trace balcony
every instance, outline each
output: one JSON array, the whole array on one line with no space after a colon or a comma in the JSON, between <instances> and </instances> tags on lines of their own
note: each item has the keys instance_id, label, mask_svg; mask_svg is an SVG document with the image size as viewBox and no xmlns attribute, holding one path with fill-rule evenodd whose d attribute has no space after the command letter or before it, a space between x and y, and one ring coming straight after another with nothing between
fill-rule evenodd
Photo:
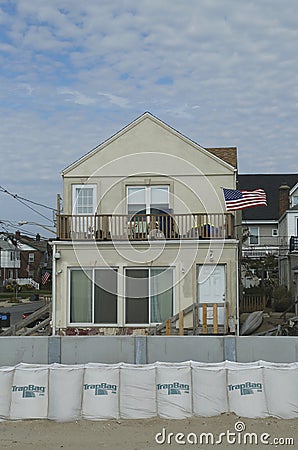
<instances>
[{"instance_id":1,"label":"balcony","mask_svg":"<svg viewBox=\"0 0 298 450\"><path fill-rule=\"evenodd\" d=\"M126 241L170 240L213 239L229 239L234 238L234 216L231 214L205 214L196 213L192 214L135 214L134 216L128 215L109 214L93 215L57 215L57 238L61 240L94 240L102 241L115 240Z\"/></svg>"},{"instance_id":2,"label":"balcony","mask_svg":"<svg viewBox=\"0 0 298 450\"><path fill-rule=\"evenodd\" d=\"M256 245L252 246L246 246L248 247L243 246L242 249L242 254L243 258L262 258L270 256L278 256L279 254L279 248L278 246L260 245Z\"/></svg>"},{"instance_id":3,"label":"balcony","mask_svg":"<svg viewBox=\"0 0 298 450\"><path fill-rule=\"evenodd\" d=\"M290 253L297 252L298 252L298 236L291 236L290 238L290 242L289 249Z\"/></svg>"}]
</instances>

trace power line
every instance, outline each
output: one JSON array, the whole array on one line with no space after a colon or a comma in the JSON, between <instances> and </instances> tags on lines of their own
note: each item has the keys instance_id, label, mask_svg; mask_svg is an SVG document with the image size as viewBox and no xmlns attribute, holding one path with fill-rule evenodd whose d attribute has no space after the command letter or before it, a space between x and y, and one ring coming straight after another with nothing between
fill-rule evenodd
<instances>
[{"instance_id":1,"label":"power line","mask_svg":"<svg viewBox=\"0 0 298 450\"><path fill-rule=\"evenodd\" d=\"M30 200L25 199L25 200L26 201L21 200L24 199L16 194L13 194L1 186L0 187L0 191L9 195L31 210L35 213L42 217L50 222L52 222L52 220L32 207L26 204L25 201L33 203L35 204L38 202L34 202ZM39 206L50 209L54 211L56 210L54 209L40 204Z\"/></svg>"},{"instance_id":2,"label":"power line","mask_svg":"<svg viewBox=\"0 0 298 450\"><path fill-rule=\"evenodd\" d=\"M2 232L0 230L0 234L6 233L6 234L10 235L12 234L9 230L8 228L12 228L16 230L19 230L19 227L10 223L11 224L8 224L4 223L6 222L0 221L0 226L6 231ZM22 229L22 234L31 237L35 237L37 233L33 233L33 232L26 229ZM37 234L39 234L41 239L44 240L48 240L48 238L44 236L40 235L40 233Z\"/></svg>"},{"instance_id":3,"label":"power line","mask_svg":"<svg viewBox=\"0 0 298 450\"><path fill-rule=\"evenodd\" d=\"M33 204L37 206L43 207L44 208L49 209L53 211L56 211L56 209L52 207L36 202L32 200L27 199L17 194L13 194L8 191L8 190L1 186L0 187L0 191L1 191L10 195L17 199L20 199Z\"/></svg>"}]
</instances>

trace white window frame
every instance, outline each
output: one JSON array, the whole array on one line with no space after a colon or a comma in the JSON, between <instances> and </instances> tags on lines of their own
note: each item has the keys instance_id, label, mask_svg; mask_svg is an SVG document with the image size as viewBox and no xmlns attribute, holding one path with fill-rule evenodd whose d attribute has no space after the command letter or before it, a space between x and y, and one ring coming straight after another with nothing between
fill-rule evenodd
<instances>
[{"instance_id":1,"label":"white window frame","mask_svg":"<svg viewBox=\"0 0 298 450\"><path fill-rule=\"evenodd\" d=\"M73 184L72 187L72 213L75 215L91 215L95 214L97 207L97 185L95 184L89 184L85 183L83 184ZM79 213L77 210L78 207L77 203L77 199L78 197L76 193L78 189L82 190L85 188L94 190L93 191L92 208L92 212L84 213Z\"/></svg>"},{"instance_id":2,"label":"white window frame","mask_svg":"<svg viewBox=\"0 0 298 450\"><path fill-rule=\"evenodd\" d=\"M128 213L128 209L129 201L128 203L129 195L129 190L130 188L137 189L144 189L145 191L145 206L146 214L150 214L150 210L152 206L152 194L151 190L154 189L163 189L167 188L167 204L169 209L170 207L170 185L168 184L146 185L143 185L140 184L136 185L127 185L126 188L126 196L127 200L126 204L127 210Z\"/></svg>"},{"instance_id":3,"label":"white window frame","mask_svg":"<svg viewBox=\"0 0 298 450\"><path fill-rule=\"evenodd\" d=\"M298 195L296 194L297 195L293 195L292 198L292 207L296 206L297 204L298 206Z\"/></svg>"},{"instance_id":4,"label":"white window frame","mask_svg":"<svg viewBox=\"0 0 298 450\"><path fill-rule=\"evenodd\" d=\"M124 327L140 327L144 328L149 326L153 326L158 324L161 322L151 322L151 286L150 279L151 279L150 275L151 269L164 269L168 270L168 269L172 270L172 315L175 315L175 284L176 286L175 279L175 267L171 266L153 266L151 267L146 266L142 267L124 267L124 277L125 283L124 290L124 306L123 304L124 318L123 316ZM136 270L149 270L149 275L147 279L149 284L148 289L148 300L149 298L148 304L149 312L148 316L149 320L148 323L126 323L126 281L127 279L126 274L126 270L131 270L129 269Z\"/></svg>"},{"instance_id":5,"label":"white window frame","mask_svg":"<svg viewBox=\"0 0 298 450\"><path fill-rule=\"evenodd\" d=\"M272 237L278 237L279 235L278 228L273 228L272 231Z\"/></svg>"},{"instance_id":6,"label":"white window frame","mask_svg":"<svg viewBox=\"0 0 298 450\"><path fill-rule=\"evenodd\" d=\"M112 327L119 326L119 297L118 293L119 287L119 267L111 267L68 267L68 307L67 326L72 327ZM109 270L114 269L117 275L116 277L117 287L117 300L116 304L117 308L116 316L116 322L110 323L99 323L94 323L95 309L94 310L95 300L95 285L94 281L95 277L95 270ZM92 278L91 307L91 322L70 322L71 314L71 271L92 271Z\"/></svg>"},{"instance_id":7,"label":"white window frame","mask_svg":"<svg viewBox=\"0 0 298 450\"><path fill-rule=\"evenodd\" d=\"M249 245L251 246L260 245L260 238L259 227L257 226L251 225L253 226L249 226L249 233L250 233L252 228L256 229L257 231L257 235L253 234L253 236L249 235ZM251 237L257 238L257 243L252 243L251 241Z\"/></svg>"},{"instance_id":8,"label":"white window frame","mask_svg":"<svg viewBox=\"0 0 298 450\"><path fill-rule=\"evenodd\" d=\"M31 252L31 253L28 254L28 263L34 263L35 259L35 254Z\"/></svg>"}]
</instances>

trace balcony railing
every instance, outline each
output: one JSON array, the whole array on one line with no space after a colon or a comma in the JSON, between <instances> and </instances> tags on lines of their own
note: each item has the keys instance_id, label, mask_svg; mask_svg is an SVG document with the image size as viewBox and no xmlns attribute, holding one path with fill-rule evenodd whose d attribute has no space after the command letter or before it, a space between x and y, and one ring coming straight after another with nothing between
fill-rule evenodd
<instances>
[{"instance_id":1,"label":"balcony railing","mask_svg":"<svg viewBox=\"0 0 298 450\"><path fill-rule=\"evenodd\" d=\"M298 252L298 236L291 236L290 239L290 244L289 249L290 253L294 252Z\"/></svg>"},{"instance_id":2,"label":"balcony railing","mask_svg":"<svg viewBox=\"0 0 298 450\"><path fill-rule=\"evenodd\" d=\"M189 239L230 239L234 237L234 216L231 214L204 214L197 213L193 214L135 214L134 216L128 215L109 214L95 215L57 215L57 238L63 240L131 240L135 241Z\"/></svg>"},{"instance_id":3,"label":"balcony railing","mask_svg":"<svg viewBox=\"0 0 298 450\"><path fill-rule=\"evenodd\" d=\"M248 247L243 246L242 249L242 256L245 258L260 258L270 256L268 255L274 256L278 256L279 254L279 247L277 246L253 245L255 246L246 246Z\"/></svg>"}]
</instances>

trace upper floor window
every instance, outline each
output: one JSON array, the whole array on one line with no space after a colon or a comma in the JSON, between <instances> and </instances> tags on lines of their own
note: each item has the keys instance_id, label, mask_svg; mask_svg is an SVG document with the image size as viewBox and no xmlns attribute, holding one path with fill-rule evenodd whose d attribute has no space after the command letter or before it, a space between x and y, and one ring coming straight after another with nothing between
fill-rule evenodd
<instances>
[{"instance_id":1,"label":"upper floor window","mask_svg":"<svg viewBox=\"0 0 298 450\"><path fill-rule=\"evenodd\" d=\"M255 227L251 226L253 227L249 227L249 245L258 245L259 243L259 228L257 227Z\"/></svg>"},{"instance_id":2,"label":"upper floor window","mask_svg":"<svg viewBox=\"0 0 298 450\"><path fill-rule=\"evenodd\" d=\"M295 194L292 198L292 205L293 207L298 205L298 196L296 195Z\"/></svg>"},{"instance_id":3,"label":"upper floor window","mask_svg":"<svg viewBox=\"0 0 298 450\"><path fill-rule=\"evenodd\" d=\"M86 184L82 185L73 185L73 213L78 215L89 214L94 214L96 209L96 185Z\"/></svg>"},{"instance_id":4,"label":"upper floor window","mask_svg":"<svg viewBox=\"0 0 298 450\"><path fill-rule=\"evenodd\" d=\"M10 261L19 261L20 259L20 252L18 251L11 251L9 255Z\"/></svg>"},{"instance_id":5,"label":"upper floor window","mask_svg":"<svg viewBox=\"0 0 298 450\"><path fill-rule=\"evenodd\" d=\"M168 212L169 208L169 186L163 185L158 186L129 186L127 189L127 196L128 214L138 214L136 213L146 214L164 212Z\"/></svg>"},{"instance_id":6,"label":"upper floor window","mask_svg":"<svg viewBox=\"0 0 298 450\"><path fill-rule=\"evenodd\" d=\"M33 263L34 261L34 257L35 257L34 253L29 253L28 257L28 261L29 263Z\"/></svg>"},{"instance_id":7,"label":"upper floor window","mask_svg":"<svg viewBox=\"0 0 298 450\"><path fill-rule=\"evenodd\" d=\"M273 228L272 231L272 236L275 236L273 237L278 236L278 229L277 228Z\"/></svg>"}]
</instances>

